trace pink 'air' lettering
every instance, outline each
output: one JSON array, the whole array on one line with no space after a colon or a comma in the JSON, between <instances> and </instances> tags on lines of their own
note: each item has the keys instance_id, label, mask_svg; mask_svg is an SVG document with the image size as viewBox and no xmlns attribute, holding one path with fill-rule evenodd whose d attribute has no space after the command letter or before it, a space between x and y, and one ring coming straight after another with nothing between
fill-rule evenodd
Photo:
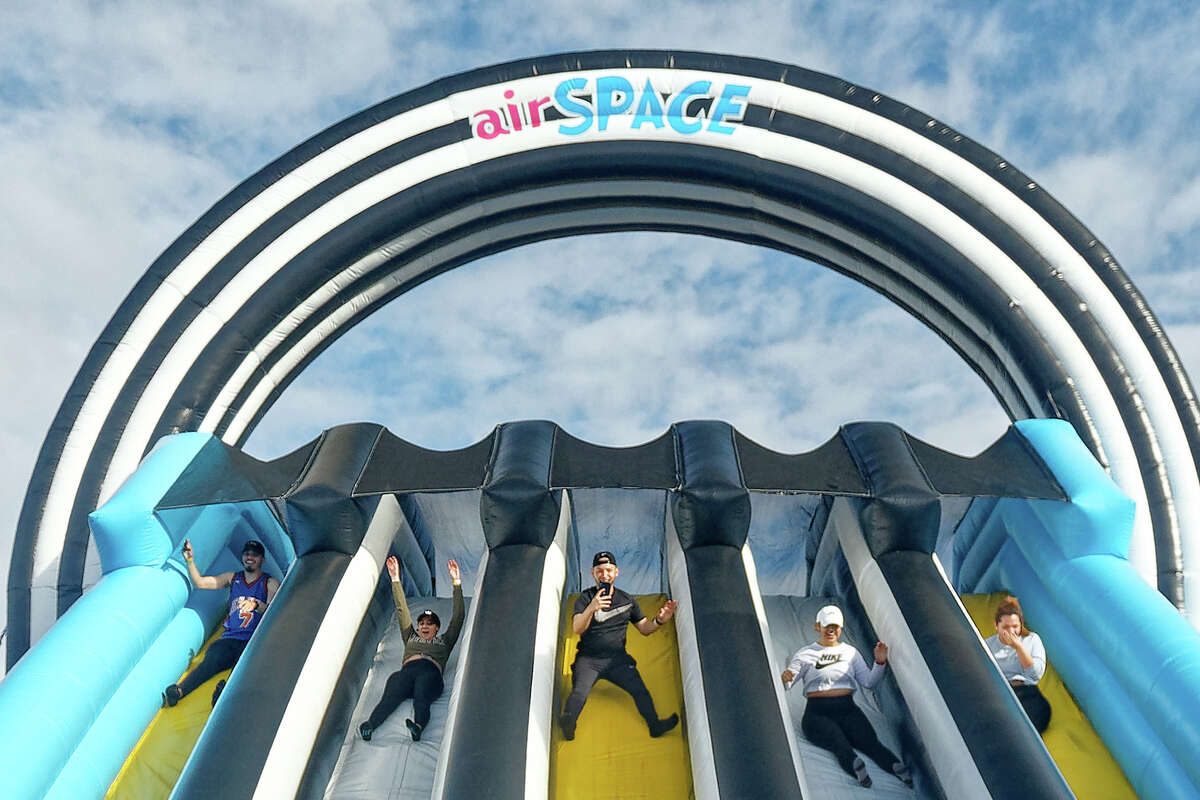
<instances>
[{"instance_id":1,"label":"pink 'air' lettering","mask_svg":"<svg viewBox=\"0 0 1200 800\"><path fill-rule=\"evenodd\" d=\"M483 109L473 114L475 136L487 140L493 139L501 135L523 130L523 124L527 124L531 127L539 127L543 121L542 107L550 103L550 96L528 100L525 104L507 103L503 111L495 109ZM513 90L506 90L503 96L510 101L514 96Z\"/></svg>"}]
</instances>

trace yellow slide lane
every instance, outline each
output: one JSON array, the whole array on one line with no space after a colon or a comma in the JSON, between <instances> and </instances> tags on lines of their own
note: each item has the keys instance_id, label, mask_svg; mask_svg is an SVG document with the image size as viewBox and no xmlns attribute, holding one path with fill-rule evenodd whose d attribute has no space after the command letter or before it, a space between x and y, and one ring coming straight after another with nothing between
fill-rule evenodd
<instances>
[{"instance_id":1,"label":"yellow slide lane","mask_svg":"<svg viewBox=\"0 0 1200 800\"><path fill-rule=\"evenodd\" d=\"M1058 674L1048 660L1046 673L1038 685L1052 708L1051 721L1043 737L1045 745L1077 797L1137 800L1137 796L1118 765L1081 710ZM986 595L963 595L961 600L984 638L995 634L994 610L1008 593L999 592Z\"/></svg>"},{"instance_id":2,"label":"yellow slide lane","mask_svg":"<svg viewBox=\"0 0 1200 800\"><path fill-rule=\"evenodd\" d=\"M220 672L183 699L174 707L161 709L152 720L111 785L105 797L112 800L150 800L154 798L167 798L174 787L182 770L210 715L212 693L218 681L228 678L230 670ZM208 646L220 636L224 629L219 627L187 667L188 672L201 661Z\"/></svg>"},{"instance_id":3,"label":"yellow slide lane","mask_svg":"<svg viewBox=\"0 0 1200 800\"><path fill-rule=\"evenodd\" d=\"M603 679L595 685L579 718L575 741L564 742L555 723L551 743L551 797L555 800L615 800L687 800L694 795L684 722L662 738L652 739L629 694ZM646 638L630 625L627 637L627 650L634 659L655 703L660 718L683 712L683 694L674 621L668 623L657 633ZM559 640L555 720L571 687L571 666L578 638L571 630L570 620L576 594L567 598ZM636 598L644 614L653 615L667 599L665 595L644 595Z\"/></svg>"}]
</instances>

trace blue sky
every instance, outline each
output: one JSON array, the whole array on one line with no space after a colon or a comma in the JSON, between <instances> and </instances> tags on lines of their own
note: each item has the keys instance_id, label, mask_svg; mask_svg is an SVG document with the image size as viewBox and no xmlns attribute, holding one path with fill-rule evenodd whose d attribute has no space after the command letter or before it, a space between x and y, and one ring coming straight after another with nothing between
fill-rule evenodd
<instances>
[{"instance_id":1,"label":"blue sky","mask_svg":"<svg viewBox=\"0 0 1200 800\"><path fill-rule=\"evenodd\" d=\"M1200 374L1200 117L1200 8L1185 3L807 3L607 2L584 13L576 3L212 2L197 6L130 2L42 4L19 0L0 9L0 254L7 291L0 293L0 328L10 344L0 362L4 392L0 439L7 456L0 472L0 578L6 578L8 546L38 447L71 380L105 323L153 258L222 195L271 159L330 124L378 101L454 72L537 54L594 48L676 48L760 56L838 75L922 109L999 153L1065 203L1111 249L1152 305L1193 375ZM752 247L670 234L626 234L555 241L501 254L454 271L408 293L335 344L285 393L250 440L248 450L262 458L282 454L340 421L373 420L429 448L463 447L507 419L550 418L580 437L608 444L634 444L655 437L676 419L723 418L769 447L792 452L814 447L852 419L887 419L944 448L974 454L1001 433L1008 422L977 377L938 338L885 300L824 268Z\"/></svg>"}]
</instances>

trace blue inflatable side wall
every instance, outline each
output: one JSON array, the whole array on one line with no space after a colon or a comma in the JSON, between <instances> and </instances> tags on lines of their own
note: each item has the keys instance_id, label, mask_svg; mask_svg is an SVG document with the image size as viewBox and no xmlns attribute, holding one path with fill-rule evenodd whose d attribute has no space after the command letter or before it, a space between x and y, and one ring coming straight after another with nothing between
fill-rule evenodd
<instances>
[{"instance_id":1,"label":"blue inflatable side wall","mask_svg":"<svg viewBox=\"0 0 1200 800\"><path fill-rule=\"evenodd\" d=\"M19 662L0 685L0 770L5 777L7 796L72 798L102 795L159 707L158 694L146 688L166 686L179 676L225 610L225 594L192 590L180 552L183 538L191 538L200 572L210 574L240 569L240 548L250 537L261 540L268 552L266 570L279 577L295 557L290 541L264 501L156 511L154 507L212 436L187 433L165 438L111 499L88 518L101 556L103 576ZM52 737L28 737L22 720L38 720L31 727L52 733Z\"/></svg>"},{"instance_id":2,"label":"blue inflatable side wall","mask_svg":"<svg viewBox=\"0 0 1200 800\"><path fill-rule=\"evenodd\" d=\"M1200 794L1200 764L1193 755L1200 751L1200 637L1177 610L1134 572L1127 559L1134 504L1120 492L1088 452L1068 423L1057 420L1029 420L1016 423L1016 428L1038 452L1071 498L1071 503L1001 498L985 518L967 516L956 534L954 551L955 587L965 593L1008 590L1019 596L1031 626L1041 633L1050 658L1141 798L1175 798Z\"/></svg>"}]
</instances>

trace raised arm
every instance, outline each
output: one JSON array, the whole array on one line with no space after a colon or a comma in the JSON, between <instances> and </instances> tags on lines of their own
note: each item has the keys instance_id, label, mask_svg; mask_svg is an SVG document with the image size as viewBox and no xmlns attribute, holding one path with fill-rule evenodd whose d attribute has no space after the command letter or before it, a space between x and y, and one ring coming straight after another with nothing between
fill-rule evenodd
<instances>
[{"instance_id":1,"label":"raised arm","mask_svg":"<svg viewBox=\"0 0 1200 800\"><path fill-rule=\"evenodd\" d=\"M582 635L590 626L595 613L608 608L611 604L611 588L607 592L600 588L595 594L590 602L580 609L578 599L576 605L576 611L572 618L572 627L575 635Z\"/></svg>"},{"instance_id":2,"label":"raised arm","mask_svg":"<svg viewBox=\"0 0 1200 800\"><path fill-rule=\"evenodd\" d=\"M887 646L879 641L874 648L874 660L869 670L865 660L856 650L851 667L853 676L860 686L867 688L873 688L879 681L884 673L888 652Z\"/></svg>"},{"instance_id":3,"label":"raised arm","mask_svg":"<svg viewBox=\"0 0 1200 800\"><path fill-rule=\"evenodd\" d=\"M213 576L201 575L194 563L194 554L189 540L185 538L182 551L193 584L196 588L214 590L230 587L234 572L226 572Z\"/></svg>"},{"instance_id":4,"label":"raised arm","mask_svg":"<svg viewBox=\"0 0 1200 800\"><path fill-rule=\"evenodd\" d=\"M453 584L453 611L451 620L446 633L443 637L450 647L454 646L461 631L465 613L465 608L459 567L456 561L452 559L448 561L448 570Z\"/></svg>"},{"instance_id":5,"label":"raised arm","mask_svg":"<svg viewBox=\"0 0 1200 800\"><path fill-rule=\"evenodd\" d=\"M409 636L413 629L411 616L408 608L406 599L400 579L399 562L395 556L389 556L386 560L385 564L391 580L391 586L398 619L401 628L405 637Z\"/></svg>"},{"instance_id":6,"label":"raised arm","mask_svg":"<svg viewBox=\"0 0 1200 800\"><path fill-rule=\"evenodd\" d=\"M653 617L645 617L637 622L634 627L646 637L656 632L668 621L673 617L677 607L677 602L673 600L668 600Z\"/></svg>"}]
</instances>

